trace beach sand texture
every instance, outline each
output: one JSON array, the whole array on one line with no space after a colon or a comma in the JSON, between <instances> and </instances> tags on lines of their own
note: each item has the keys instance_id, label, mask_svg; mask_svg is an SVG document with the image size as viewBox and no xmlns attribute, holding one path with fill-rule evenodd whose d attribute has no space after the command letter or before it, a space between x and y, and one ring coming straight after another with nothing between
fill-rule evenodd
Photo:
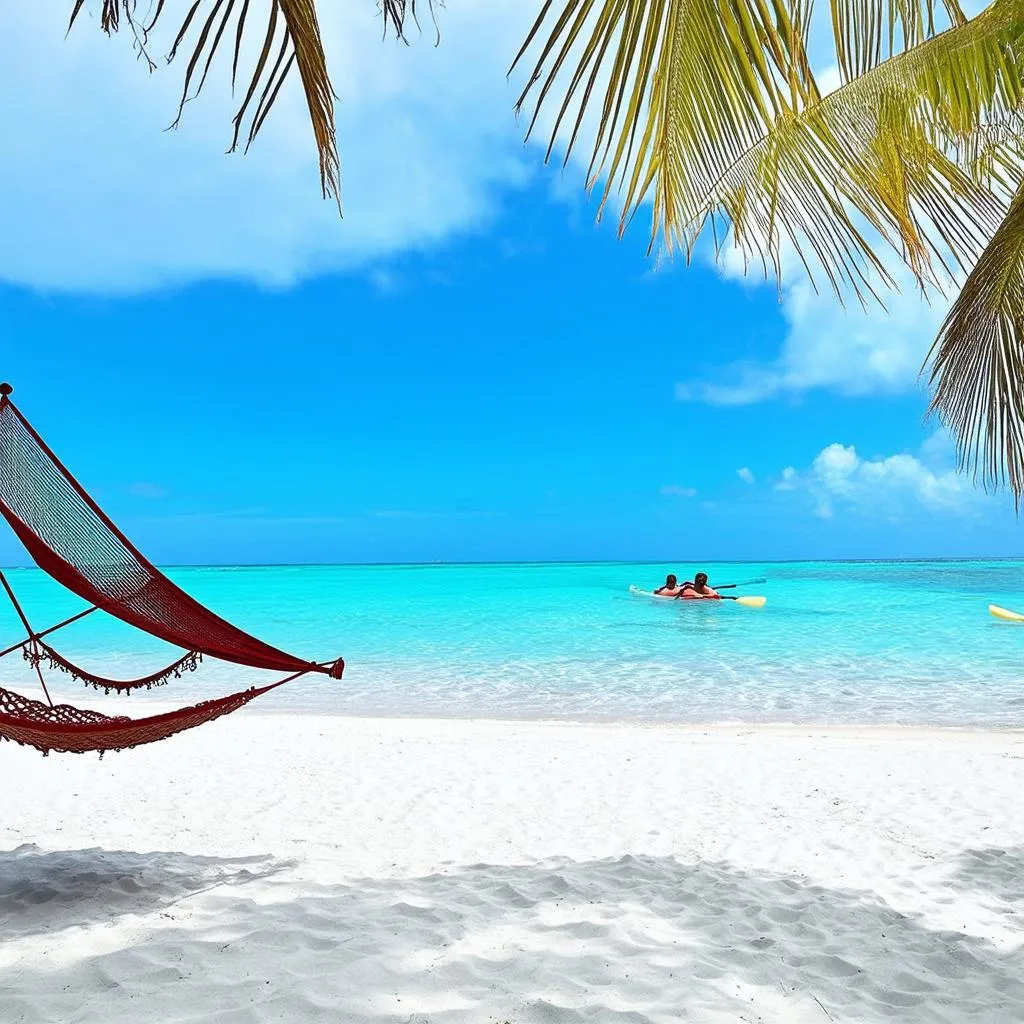
<instances>
[{"instance_id":1,"label":"beach sand texture","mask_svg":"<svg viewBox=\"0 0 1024 1024\"><path fill-rule=\"evenodd\" d=\"M586 1022L1020 1022L1024 1012L1024 734L1009 732L592 725L243 714L165 744L105 757L52 757L0 743L0 1021L13 1022L365 1022L403 1024L570 1024Z\"/></svg>"}]
</instances>

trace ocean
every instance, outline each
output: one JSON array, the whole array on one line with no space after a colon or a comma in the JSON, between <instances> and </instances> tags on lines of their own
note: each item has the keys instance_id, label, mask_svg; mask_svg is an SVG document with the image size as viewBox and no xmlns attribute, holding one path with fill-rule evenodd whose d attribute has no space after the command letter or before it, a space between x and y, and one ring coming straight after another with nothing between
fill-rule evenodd
<instances>
[{"instance_id":1,"label":"ocean","mask_svg":"<svg viewBox=\"0 0 1024 1024\"><path fill-rule=\"evenodd\" d=\"M219 567L174 568L167 573L194 596L237 624L288 651L320 661L343 655L348 665L343 681L309 676L274 692L251 709L346 714L703 723L907 724L1024 727L1024 627L993 620L985 610L989 601L1024 611L1024 561L875 561L688 565L656 563ZM175 650L97 612L49 639L57 650L91 670L128 678L148 673L173 660ZM764 594L769 602L759 611L724 602L659 603L630 595L628 586L657 587L669 570L688 577L702 567L717 584L765 576L768 582L730 592ZM268 680L267 674L207 661L195 674L115 704L141 715L148 701L191 703ZM36 630L75 612L83 605L35 569L6 570ZM49 673L55 700L102 708L106 699L60 673ZM0 661L2 685L37 694L31 670L16 653ZM12 610L0 611L0 648L24 635Z\"/></svg>"}]
</instances>

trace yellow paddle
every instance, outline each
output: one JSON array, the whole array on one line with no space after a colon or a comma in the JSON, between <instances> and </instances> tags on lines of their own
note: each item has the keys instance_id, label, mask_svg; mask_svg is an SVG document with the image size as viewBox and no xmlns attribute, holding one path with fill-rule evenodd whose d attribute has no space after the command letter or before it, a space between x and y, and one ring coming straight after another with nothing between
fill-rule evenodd
<instances>
[{"instance_id":1,"label":"yellow paddle","mask_svg":"<svg viewBox=\"0 0 1024 1024\"><path fill-rule=\"evenodd\" d=\"M727 595L720 595L721 599L726 600L731 600L747 607L760 608L766 604L767 598L763 596L744 596L734 597Z\"/></svg>"}]
</instances>

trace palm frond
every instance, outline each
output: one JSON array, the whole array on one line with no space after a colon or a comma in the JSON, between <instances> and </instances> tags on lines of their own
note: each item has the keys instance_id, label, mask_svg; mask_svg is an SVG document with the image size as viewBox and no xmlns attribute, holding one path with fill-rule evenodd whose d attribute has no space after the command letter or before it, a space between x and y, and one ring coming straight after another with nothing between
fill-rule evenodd
<instances>
[{"instance_id":1,"label":"palm frond","mask_svg":"<svg viewBox=\"0 0 1024 1024\"><path fill-rule=\"evenodd\" d=\"M1021 168L1024 164L1024 111L1014 111L1005 113L997 122L979 124L975 129L965 132L957 138L953 150L956 160L972 179L1003 195L1013 195Z\"/></svg>"},{"instance_id":2,"label":"palm frond","mask_svg":"<svg viewBox=\"0 0 1024 1024\"><path fill-rule=\"evenodd\" d=\"M303 88L318 153L323 195L340 201L340 166L336 135L333 91L319 28L315 0L266 0L258 5L267 8L263 39L240 106L233 119L232 151L242 142L246 150L255 140L293 67L297 70ZM243 45L251 21L252 0L187 0L174 6L184 13L167 59L171 63L185 47L189 53L175 126L188 103L202 91L215 58L223 50L231 51L232 87L236 83ZM140 16L137 0L101 0L100 28L110 36L126 25L131 29L136 47L152 69L156 66L149 49L150 34L167 10L167 0L158 0L146 6L146 16ZM408 22L417 16L417 0L381 0L380 7L386 33L390 27L403 40ZM85 0L75 0L68 27L73 27L85 7ZM440 0L425 0L432 14Z\"/></svg>"},{"instance_id":3,"label":"palm frond","mask_svg":"<svg viewBox=\"0 0 1024 1024\"><path fill-rule=\"evenodd\" d=\"M606 171L605 200L615 185L623 191L622 229L647 198L653 198L652 238L691 251L709 222L725 221L715 240L731 234L749 260L759 258L778 269L782 242L788 240L808 269L819 266L838 295L851 289L862 300L873 291L872 280L893 284L876 249L879 238L896 249L924 286L948 284L950 271L970 266L1001 219L1021 172L1010 142L1000 143L993 129L1024 108L1024 1L998 0L983 14L883 62L822 98L806 65L807 16L799 11L783 30L762 20L743 46L733 45L733 27L757 17L758 0L655 2L604 0L586 45L579 50L583 24L597 6L586 0L565 0L525 93L544 80L535 104L542 105L575 46L575 66L552 137L553 144L568 105L576 99L574 141L603 63L610 77L598 127L591 178ZM637 5L659 15L659 26L641 37L623 19ZM956 159L958 147L984 160L992 173L976 181ZM526 45L530 46L549 13L549 2ZM612 137L619 143L604 165ZM625 108L615 102L622 95L632 96Z\"/></svg>"},{"instance_id":4,"label":"palm frond","mask_svg":"<svg viewBox=\"0 0 1024 1024\"><path fill-rule=\"evenodd\" d=\"M881 270L872 237L880 236L904 259L923 286L944 287L953 271L969 269L999 224L1021 178L1020 137L1011 130L1024 104L1024 21L1018 16L1019 0L996 4L974 21L941 34L875 67L786 122L779 122L727 172L705 198L703 210L693 210L686 235L691 246L705 217L722 210L741 244L756 251L773 248L780 230L800 252L813 251L834 286L840 281L860 293L863 266ZM975 156L974 167L961 166L956 153ZM870 227L872 240L857 229L858 223ZM982 159L987 163L988 173L975 175Z\"/></svg>"},{"instance_id":5,"label":"palm frond","mask_svg":"<svg viewBox=\"0 0 1024 1024\"><path fill-rule=\"evenodd\" d=\"M1013 200L1004 219L974 267L941 328L933 350L934 360L931 376L934 394L930 409L956 436L961 468L970 472L988 488L1009 484L1018 506L1024 490L1024 185Z\"/></svg>"},{"instance_id":6,"label":"palm frond","mask_svg":"<svg viewBox=\"0 0 1024 1024\"><path fill-rule=\"evenodd\" d=\"M419 21L417 7L417 0L379 0L379 4L383 18L385 35L389 27L393 29L396 39L406 41L406 26L410 20L419 28ZM425 0L434 26L436 38L439 42L439 28L437 20L437 7L443 5L443 0ZM419 5L423 7L423 0Z\"/></svg>"},{"instance_id":7,"label":"palm frond","mask_svg":"<svg viewBox=\"0 0 1024 1024\"><path fill-rule=\"evenodd\" d=\"M952 27L964 24L966 18L957 0L941 0L941 5L935 0L829 0L837 64L844 81L850 81L897 53L914 47L936 34L940 26L937 16L940 5L946 21Z\"/></svg>"},{"instance_id":8,"label":"palm frond","mask_svg":"<svg viewBox=\"0 0 1024 1024\"><path fill-rule=\"evenodd\" d=\"M591 104L600 101L600 121L591 155L589 184L606 174L605 202L615 186L624 187L626 216L640 204L654 183L656 216L670 235L678 220L676 210L693 207L696 197L761 137L776 118L818 98L805 47L810 6L799 0L789 5L758 0L565 0L555 18L553 0L548 0L512 67L519 64L545 24L552 27L516 109L521 109L539 82L528 134L532 132L550 92L572 66L551 135L549 158L564 123L572 126L564 159L569 160ZM603 75L608 78L603 90L598 87Z\"/></svg>"}]
</instances>

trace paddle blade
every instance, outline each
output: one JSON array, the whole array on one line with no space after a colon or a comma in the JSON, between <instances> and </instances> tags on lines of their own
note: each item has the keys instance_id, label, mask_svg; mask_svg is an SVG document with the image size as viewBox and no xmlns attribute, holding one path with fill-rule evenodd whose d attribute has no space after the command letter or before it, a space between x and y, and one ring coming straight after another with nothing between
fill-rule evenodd
<instances>
[{"instance_id":1,"label":"paddle blade","mask_svg":"<svg viewBox=\"0 0 1024 1024\"><path fill-rule=\"evenodd\" d=\"M765 596L742 596L735 599L736 603L748 607L759 608L765 606L767 599Z\"/></svg>"}]
</instances>

